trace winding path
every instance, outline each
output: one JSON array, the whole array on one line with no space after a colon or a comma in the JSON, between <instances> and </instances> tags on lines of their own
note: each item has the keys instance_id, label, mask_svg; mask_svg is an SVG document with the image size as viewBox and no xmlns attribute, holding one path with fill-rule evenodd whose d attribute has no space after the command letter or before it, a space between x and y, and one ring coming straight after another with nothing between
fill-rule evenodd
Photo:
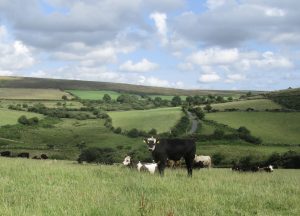
<instances>
[{"instance_id":1,"label":"winding path","mask_svg":"<svg viewBox=\"0 0 300 216\"><path fill-rule=\"evenodd\" d=\"M190 134L195 133L198 127L198 121L197 119L191 112L187 111L189 118L192 122L192 126L189 132L188 133Z\"/></svg>"}]
</instances>

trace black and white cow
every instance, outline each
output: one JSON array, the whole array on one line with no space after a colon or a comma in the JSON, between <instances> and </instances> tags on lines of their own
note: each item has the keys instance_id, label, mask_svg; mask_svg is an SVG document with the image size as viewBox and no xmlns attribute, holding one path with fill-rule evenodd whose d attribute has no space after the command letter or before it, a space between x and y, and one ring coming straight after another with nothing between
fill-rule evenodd
<instances>
[{"instance_id":1,"label":"black and white cow","mask_svg":"<svg viewBox=\"0 0 300 216\"><path fill-rule=\"evenodd\" d=\"M136 167L139 172L143 171L147 171L151 173L152 174L154 174L157 169L157 163L142 163L139 161L136 165L135 167L135 164L132 159L131 156L127 156L124 158L123 165L127 167L132 168Z\"/></svg>"},{"instance_id":2,"label":"black and white cow","mask_svg":"<svg viewBox=\"0 0 300 216\"><path fill-rule=\"evenodd\" d=\"M147 138L143 140L147 145L148 146L148 150L152 152L152 156L154 160L158 165L158 169L161 176L165 175L164 174L164 170L168 159L171 160L177 161L179 160L183 157L185 160L186 165L188 173L188 176L192 176L193 163L195 155L196 150L196 146L194 140L188 139L180 139L176 138L172 139L160 139L152 137L151 138Z\"/></svg>"}]
</instances>

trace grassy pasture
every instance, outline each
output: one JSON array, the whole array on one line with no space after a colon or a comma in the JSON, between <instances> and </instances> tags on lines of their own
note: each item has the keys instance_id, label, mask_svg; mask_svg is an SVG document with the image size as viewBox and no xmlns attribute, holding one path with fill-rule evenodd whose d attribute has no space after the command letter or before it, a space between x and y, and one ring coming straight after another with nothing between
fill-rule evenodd
<instances>
[{"instance_id":1,"label":"grassy pasture","mask_svg":"<svg viewBox=\"0 0 300 216\"><path fill-rule=\"evenodd\" d=\"M0 99L4 99L27 100L61 100L63 95L65 95L69 98L73 97L67 93L64 92L57 89L44 89L24 88L0 88Z\"/></svg>"},{"instance_id":2,"label":"grassy pasture","mask_svg":"<svg viewBox=\"0 0 300 216\"><path fill-rule=\"evenodd\" d=\"M0 108L0 126L7 125L12 125L18 123L18 118L23 115L27 116L28 118L35 117L35 116L39 118L43 118L43 115L38 114L34 113L19 111L3 109L4 108Z\"/></svg>"},{"instance_id":3,"label":"grassy pasture","mask_svg":"<svg viewBox=\"0 0 300 216\"><path fill-rule=\"evenodd\" d=\"M283 215L295 216L300 214L299 197L300 190L299 185L300 172L296 170L276 170L272 173L235 173L228 169L195 170L192 178L186 178L186 170L166 170L164 178L146 173L138 173L137 171L115 166L78 165L71 162L59 161L38 161L23 159L12 159L0 158L0 209L2 215L88 215L122 215L126 216L145 215L180 215L184 216L203 215L262 215L266 216Z\"/></svg>"},{"instance_id":4,"label":"grassy pasture","mask_svg":"<svg viewBox=\"0 0 300 216\"><path fill-rule=\"evenodd\" d=\"M169 129L177 123L183 114L182 113L180 108L176 107L174 108L164 108L147 110L131 111L123 111L109 112L108 114L111 116L113 125L115 127L119 127L129 130L133 128L136 128L140 130L144 130L148 131L154 127L158 132L164 132L169 131Z\"/></svg>"},{"instance_id":5,"label":"grassy pasture","mask_svg":"<svg viewBox=\"0 0 300 216\"><path fill-rule=\"evenodd\" d=\"M245 126L250 130L253 135L262 138L263 143L278 144L300 144L300 123L300 112L285 113L267 112L221 112L217 113L208 113L205 118L216 121L220 123L226 124L234 128L237 128L241 126Z\"/></svg>"},{"instance_id":6,"label":"grassy pasture","mask_svg":"<svg viewBox=\"0 0 300 216\"><path fill-rule=\"evenodd\" d=\"M267 99L257 99L253 100L250 100L236 101L224 103L216 104L212 104L212 107L221 111L223 111L226 109L235 108L241 110L245 110L248 108L254 108L252 109L263 111L267 109L281 109L282 107L281 105L277 104L271 100Z\"/></svg>"},{"instance_id":7,"label":"grassy pasture","mask_svg":"<svg viewBox=\"0 0 300 216\"><path fill-rule=\"evenodd\" d=\"M77 96L82 99L97 100L98 100L102 99L105 94L109 94L112 99L116 100L121 94L115 91L94 90L65 90L70 93Z\"/></svg>"}]
</instances>

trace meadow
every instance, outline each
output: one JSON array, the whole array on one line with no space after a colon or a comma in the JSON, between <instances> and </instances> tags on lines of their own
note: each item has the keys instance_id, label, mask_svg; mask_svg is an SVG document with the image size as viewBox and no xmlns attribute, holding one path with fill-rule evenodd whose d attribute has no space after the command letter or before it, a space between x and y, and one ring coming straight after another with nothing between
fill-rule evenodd
<instances>
[{"instance_id":1,"label":"meadow","mask_svg":"<svg viewBox=\"0 0 300 216\"><path fill-rule=\"evenodd\" d=\"M171 127L175 125L179 120L183 114L179 106L174 108L163 108L147 110L122 111L107 112L112 119L112 123L114 127L120 127L123 129L129 130L133 128L138 128L136 129L148 131L154 128L159 132L165 132L169 131Z\"/></svg>"},{"instance_id":2,"label":"meadow","mask_svg":"<svg viewBox=\"0 0 300 216\"><path fill-rule=\"evenodd\" d=\"M0 108L0 126L7 125L13 125L18 123L18 118L23 115L24 115L29 118L34 117L38 117L40 119L44 117L44 116L39 114L26 112L20 111L11 110Z\"/></svg>"},{"instance_id":3,"label":"meadow","mask_svg":"<svg viewBox=\"0 0 300 216\"><path fill-rule=\"evenodd\" d=\"M0 209L2 215L87 215L122 215L127 216L144 215L179 215L183 216L204 215L260 215L269 216L284 215L295 216L300 214L299 197L300 190L299 185L300 172L296 170L276 170L272 173L239 173L233 172L229 169L194 170L192 179L186 176L186 170L166 170L164 177L142 173L119 166L91 165L79 165L71 161L41 161L22 159L0 158Z\"/></svg>"},{"instance_id":4,"label":"meadow","mask_svg":"<svg viewBox=\"0 0 300 216\"><path fill-rule=\"evenodd\" d=\"M263 143L274 144L300 144L300 123L300 112L292 112L288 113L278 112L218 112L216 113L210 113L206 115L206 119L217 121L219 123L227 124L231 127L235 128L239 128L240 126L244 126L250 130L253 135L262 138Z\"/></svg>"},{"instance_id":5,"label":"meadow","mask_svg":"<svg viewBox=\"0 0 300 216\"><path fill-rule=\"evenodd\" d=\"M115 100L121 95L121 94L115 91L90 90L66 90L66 92L69 92L74 95L80 98L80 99L97 100L102 100L103 96L106 94L110 95L111 98Z\"/></svg>"},{"instance_id":6,"label":"meadow","mask_svg":"<svg viewBox=\"0 0 300 216\"><path fill-rule=\"evenodd\" d=\"M256 110L263 111L264 111L267 109L280 109L283 107L269 99L256 99L254 100L246 100L229 102L216 104L212 104L213 109L218 109L219 111L223 111L226 109L233 109L233 108L241 110L245 110L248 108L252 108Z\"/></svg>"},{"instance_id":7,"label":"meadow","mask_svg":"<svg viewBox=\"0 0 300 216\"><path fill-rule=\"evenodd\" d=\"M24 88L0 88L0 99L12 99L21 100L19 99L26 100L61 100L63 95L66 95L71 100L72 96L65 92L61 91L57 89L44 89Z\"/></svg>"}]
</instances>

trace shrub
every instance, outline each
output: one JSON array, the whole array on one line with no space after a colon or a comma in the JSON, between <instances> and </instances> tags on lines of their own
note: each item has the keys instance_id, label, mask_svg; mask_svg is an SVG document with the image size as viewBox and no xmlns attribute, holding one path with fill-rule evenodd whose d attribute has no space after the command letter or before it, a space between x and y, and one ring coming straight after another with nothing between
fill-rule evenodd
<instances>
[{"instance_id":1,"label":"shrub","mask_svg":"<svg viewBox=\"0 0 300 216\"><path fill-rule=\"evenodd\" d=\"M212 155L212 161L214 165L218 165L222 163L221 162L225 159L225 155L221 153L216 153Z\"/></svg>"},{"instance_id":2,"label":"shrub","mask_svg":"<svg viewBox=\"0 0 300 216\"><path fill-rule=\"evenodd\" d=\"M130 130L127 134L129 137L134 138L138 137L139 135L139 131L135 128L134 128Z\"/></svg>"},{"instance_id":3,"label":"shrub","mask_svg":"<svg viewBox=\"0 0 300 216\"><path fill-rule=\"evenodd\" d=\"M27 117L24 115L23 115L18 118L18 122L23 125L28 125L29 123Z\"/></svg>"},{"instance_id":4,"label":"shrub","mask_svg":"<svg viewBox=\"0 0 300 216\"><path fill-rule=\"evenodd\" d=\"M111 148L102 148L93 147L85 149L84 149L79 156L78 161L79 162L85 161L89 163L93 162L98 163L108 164L112 164L115 162L113 158L114 154L115 154L115 150Z\"/></svg>"},{"instance_id":5,"label":"shrub","mask_svg":"<svg viewBox=\"0 0 300 216\"><path fill-rule=\"evenodd\" d=\"M119 134L123 131L122 130L120 127L116 127L118 128L114 129L114 133Z\"/></svg>"},{"instance_id":6,"label":"shrub","mask_svg":"<svg viewBox=\"0 0 300 216\"><path fill-rule=\"evenodd\" d=\"M157 130L153 128L147 133L150 135L157 135Z\"/></svg>"},{"instance_id":7,"label":"shrub","mask_svg":"<svg viewBox=\"0 0 300 216\"><path fill-rule=\"evenodd\" d=\"M225 133L223 130L219 129L215 129L214 134L213 132L213 137L216 139L222 139L224 137Z\"/></svg>"}]
</instances>

